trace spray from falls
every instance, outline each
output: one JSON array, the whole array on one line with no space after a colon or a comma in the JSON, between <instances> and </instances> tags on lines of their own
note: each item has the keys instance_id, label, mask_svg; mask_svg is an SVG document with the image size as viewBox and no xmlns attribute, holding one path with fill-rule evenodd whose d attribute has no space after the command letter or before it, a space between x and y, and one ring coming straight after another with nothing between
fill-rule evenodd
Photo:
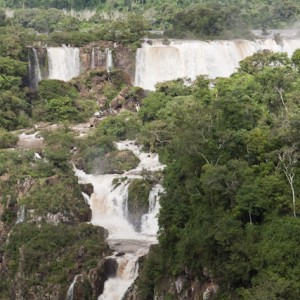
<instances>
[{"instance_id":1,"label":"spray from falls","mask_svg":"<svg viewBox=\"0 0 300 300\"><path fill-rule=\"evenodd\" d=\"M124 141L115 144L119 150L130 150L140 159L140 163L135 169L119 174L94 175L90 174L85 174L82 170L75 169L75 173L79 179L79 183L91 183L94 188L94 192L88 201L92 211L91 224L102 226L108 230L109 234L108 241L112 249L116 251L113 257L118 262L118 269L117 276L106 281L103 294L99 296L98 300L120 300L128 288L133 282L138 274L138 268L137 261L139 257L147 253L150 245L157 242L156 234L158 229L157 214L159 210L159 197L163 190L162 186L159 184L154 185L149 195L149 208L147 213L142 216L141 221L141 229L137 230L127 217L128 215L128 187L132 179L143 179L142 174L145 170L149 172L154 172L162 170L165 166L160 163L157 154L145 153L141 151L141 147L130 141Z\"/></svg>"},{"instance_id":2,"label":"spray from falls","mask_svg":"<svg viewBox=\"0 0 300 300\"><path fill-rule=\"evenodd\" d=\"M135 85L150 90L154 90L156 83L181 78L190 78L193 80L199 75L207 75L211 78L222 77L227 77L234 73L238 67L240 61L260 50L267 49L276 52L287 52L290 57L296 49L300 48L300 39L284 39L277 43L272 39L251 41L247 40L217 41L206 42L200 41L172 41L169 45L165 45L160 41L154 40L151 45L144 43L142 48L137 50L136 59Z\"/></svg>"}]
</instances>

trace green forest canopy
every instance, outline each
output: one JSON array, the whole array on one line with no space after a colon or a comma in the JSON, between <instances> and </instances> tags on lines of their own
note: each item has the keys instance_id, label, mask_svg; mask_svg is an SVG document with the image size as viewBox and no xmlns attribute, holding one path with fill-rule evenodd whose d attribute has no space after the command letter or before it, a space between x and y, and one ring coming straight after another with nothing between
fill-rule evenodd
<instances>
[{"instance_id":1,"label":"green forest canopy","mask_svg":"<svg viewBox=\"0 0 300 300\"><path fill-rule=\"evenodd\" d=\"M146 18L149 23L151 29L158 29L166 31L167 35L171 37L203 38L220 37L227 38L229 37L248 36L250 29L260 29L281 28L293 25L299 20L300 12L300 2L296 0L238 0L228 0L224 1L208 0L199 1L189 0L139 0L135 1L131 0L90 0L86 1L80 0L53 0L49 1L39 0L2 0L2 7L22 10L17 13L17 18L21 19L20 15L28 15L27 8L43 9L51 9L81 10L88 9L97 11L95 15L90 20L91 23L96 22L103 22L103 17L122 16L129 12L142 15ZM48 13L44 13L39 22L43 24L43 19L47 18ZM56 18L63 12L57 12L51 16ZM34 18L27 17L28 23L32 22ZM59 26L63 29L66 24L60 22ZM76 21L72 24L67 26L76 26ZM23 23L22 26L29 26Z\"/></svg>"}]
</instances>

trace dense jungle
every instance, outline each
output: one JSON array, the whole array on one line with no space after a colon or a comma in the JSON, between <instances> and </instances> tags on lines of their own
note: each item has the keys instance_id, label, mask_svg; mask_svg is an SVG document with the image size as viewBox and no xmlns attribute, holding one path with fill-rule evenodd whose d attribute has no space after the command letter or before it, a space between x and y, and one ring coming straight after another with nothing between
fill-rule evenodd
<instances>
[{"instance_id":1,"label":"dense jungle","mask_svg":"<svg viewBox=\"0 0 300 300\"><path fill-rule=\"evenodd\" d=\"M153 92L134 85L127 68L145 39L159 39L167 46L172 39L207 40L256 39L253 30L257 29L267 36L272 29L288 29L296 32L300 16L300 3L296 0L230 0L226 1L164 0L49 0L0 0L0 299L96 299L103 292L106 280L117 275L117 265L111 258L113 251L106 241L108 234L106 228L91 224L92 210L81 194L93 195L92 184L79 184L74 167L95 174L122 174L137 167L140 160L129 151L116 148L116 142L131 140L141 146L144 152L157 154L165 168L154 172L143 171L141 178L128 181L128 209L135 227L148 208L148 198L152 187L159 183L164 187L160 195L158 243L150 246L149 253L139 257L139 274L121 300L191 299L297 300L300 296L300 218L299 192L300 188L300 49L289 55L268 50L259 51L241 61L235 72L229 77L214 78L201 74L194 80L182 78L158 83ZM112 49L112 58L116 63L108 68L104 64L87 68L68 82L43 76L36 87L31 87L30 58L33 49L62 46L80 47L81 54L91 50L96 45L101 50ZM81 274L71 297L67 292L76 274ZM21 137L24 133L35 136L35 142L27 145ZM113 183L116 188L129 178L121 177ZM83 135L78 127L86 129ZM125 54L132 58L125 61Z\"/></svg>"}]
</instances>

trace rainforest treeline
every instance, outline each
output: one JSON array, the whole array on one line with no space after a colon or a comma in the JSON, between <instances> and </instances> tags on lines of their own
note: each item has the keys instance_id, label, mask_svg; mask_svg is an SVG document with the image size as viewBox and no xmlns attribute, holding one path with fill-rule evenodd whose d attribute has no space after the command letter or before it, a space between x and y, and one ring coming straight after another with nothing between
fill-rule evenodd
<instances>
[{"instance_id":1,"label":"rainforest treeline","mask_svg":"<svg viewBox=\"0 0 300 300\"><path fill-rule=\"evenodd\" d=\"M97 254L111 254L104 242L105 232L84 222L89 221L89 208L84 202L70 163L76 153L87 164L92 165L114 149L113 141L135 139L148 150L159 153L161 161L167 165L163 175L164 193L161 198L159 245L155 246L144 263L138 282L139 299L153 299L156 291L168 299L174 299L167 284L183 274L198 282L212 281L220 285L218 299L239 299L298 300L300 293L300 235L299 203L300 177L299 153L300 145L300 51L296 51L292 57L267 51L259 52L241 62L238 71L229 78L210 79L201 75L187 86L182 79L158 84L155 92L145 92L138 88L128 86L130 96L141 105L137 113L125 112L107 117L99 123L98 128L87 138L78 140L69 128L71 123L87 121L99 107L97 99L99 95L107 97L104 109L109 108L111 102L128 84L122 72L115 70L109 74L104 70L94 70L68 83L55 80L40 81L38 92L28 89L28 46L40 40L58 44L67 40L76 45L86 37L85 43L101 39L122 42L130 47L139 43L147 28L158 28L190 34L216 37L233 24L265 28L282 27L297 20L299 12L299 1L239 1L188 3L177 3L172 1L131 3L124 1L118 10L146 11L153 7L155 17L144 20L133 15L109 23L99 15L94 16L93 30L90 21L75 22L75 18L63 14L54 22L59 2L56 7L50 0L53 15L47 19L42 18L46 6L28 10L29 2L5 2L5 7L25 7L19 11L15 10L15 18L6 18L3 10L0 20L0 145L1 264L0 299L10 299L19 281L27 290L42 286L47 291L58 285L69 287L74 275L97 266ZM36 159L33 149L24 151L17 147L19 128L35 129L34 125L42 121L62 126L58 131L41 133L45 139L45 148L39 152L44 159ZM57 225L46 224L45 215L60 213L69 218L68 222ZM23 206L28 210L27 222L17 224L17 216ZM26 197L19 192L25 182L33 183ZM209 31L220 22L220 17L233 22L222 23L222 31ZM86 299L91 299L92 288L87 284ZM58 32L59 24L64 24L64 32ZM203 22L197 25L184 17ZM37 35L36 31L46 31L46 35ZM99 2L98 8L110 4ZM35 214L45 219L34 219ZM79 256L80 264L74 263Z\"/></svg>"},{"instance_id":2,"label":"rainforest treeline","mask_svg":"<svg viewBox=\"0 0 300 300\"><path fill-rule=\"evenodd\" d=\"M243 0L239 1L233 0L224 1L208 0L197 1L193 0L182 1L178 0L141 0L137 1L129 0L92 0L88 1L78 0L49 1L23 0L1 0L0 4L3 8L15 10L16 22L42 32L53 31L55 26L60 31L65 27L78 29L79 23L71 17L66 18L61 10L70 11L90 10L94 12L89 17L89 24L105 23L109 19L124 19L129 13L143 17L150 29L164 31L166 37L187 38L226 38L251 37L251 29L262 29L266 34L268 29L296 26L300 16L300 3L296 0L275 0L271 1L265 0ZM49 19L53 20L52 26L45 25ZM65 19L61 23L56 19Z\"/></svg>"},{"instance_id":3,"label":"rainforest treeline","mask_svg":"<svg viewBox=\"0 0 300 300\"><path fill-rule=\"evenodd\" d=\"M268 51L259 52L241 62L239 70L229 78L218 78L212 82L201 75L188 87L180 80L158 84L157 90L144 99L139 115L143 125L141 130L142 140L149 149L159 152L161 158L167 165L164 180L165 193L161 200L159 245L154 249L146 262L139 282L141 299L153 299L155 292L160 291L167 299L171 299L169 282L181 275L197 282L215 281L221 286L217 299L299 299L300 286L297 280L300 270L299 232L300 227L299 210L300 167L299 163L300 127L299 108L299 49L291 60L284 54L275 54Z\"/></svg>"}]
</instances>

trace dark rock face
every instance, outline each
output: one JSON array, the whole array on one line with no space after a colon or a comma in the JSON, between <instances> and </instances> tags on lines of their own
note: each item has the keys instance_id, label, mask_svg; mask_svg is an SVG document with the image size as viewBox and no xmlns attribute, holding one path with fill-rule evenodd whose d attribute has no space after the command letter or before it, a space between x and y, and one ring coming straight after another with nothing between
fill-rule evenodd
<instances>
[{"instance_id":1,"label":"dark rock face","mask_svg":"<svg viewBox=\"0 0 300 300\"><path fill-rule=\"evenodd\" d=\"M120 45L119 45L114 49L113 56L113 60L115 68L123 70L125 73L129 75L131 83L134 83L135 75L135 52L134 52L130 49L124 46Z\"/></svg>"},{"instance_id":2,"label":"dark rock face","mask_svg":"<svg viewBox=\"0 0 300 300\"><path fill-rule=\"evenodd\" d=\"M113 258L103 259L99 267L94 268L89 270L88 273L81 274L76 281L74 289L73 300L92 299L97 299L98 296L103 293L104 287L105 282L108 278L116 276L117 268L117 263Z\"/></svg>"},{"instance_id":3,"label":"dark rock face","mask_svg":"<svg viewBox=\"0 0 300 300\"><path fill-rule=\"evenodd\" d=\"M211 272L206 269L204 270L200 280L196 277L192 275L190 270L186 269L179 275L176 277L171 277L166 274L164 278L161 278L159 282L154 286L150 283L145 282L145 278L147 278L147 274L146 262L149 256L160 255L158 251L159 247L158 245L151 245L148 254L139 258L138 262L139 264L139 276L126 292L122 300L140 300L151 299L162 300L166 299L189 300L214 300L218 299L218 292L219 286L213 280ZM145 292L145 286L149 289L146 296Z\"/></svg>"},{"instance_id":4,"label":"dark rock face","mask_svg":"<svg viewBox=\"0 0 300 300\"><path fill-rule=\"evenodd\" d=\"M81 71L83 72L87 70L97 68L101 68L106 69L107 65L108 50L112 51L113 64L113 68L123 70L128 76L128 84L134 83L135 71L135 52L128 48L122 45L110 42L104 41L100 41L102 42L92 43L80 48L80 53Z\"/></svg>"},{"instance_id":5,"label":"dark rock face","mask_svg":"<svg viewBox=\"0 0 300 300\"><path fill-rule=\"evenodd\" d=\"M141 228L141 220L143 215L148 212L149 207L149 203L148 200L151 187L147 181L139 179L134 179L130 184L128 190L128 220L134 225L135 229L139 231Z\"/></svg>"},{"instance_id":6,"label":"dark rock face","mask_svg":"<svg viewBox=\"0 0 300 300\"><path fill-rule=\"evenodd\" d=\"M91 184L81 184L82 193L83 192L87 194L87 195L91 196L94 191L93 189L93 185Z\"/></svg>"},{"instance_id":7,"label":"dark rock face","mask_svg":"<svg viewBox=\"0 0 300 300\"><path fill-rule=\"evenodd\" d=\"M113 258L109 258L105 260L103 264L104 272L107 278L114 277L115 277L117 273L118 265L116 261L117 260L111 259Z\"/></svg>"},{"instance_id":8,"label":"dark rock face","mask_svg":"<svg viewBox=\"0 0 300 300\"><path fill-rule=\"evenodd\" d=\"M184 276L179 276L174 280L167 280L163 282L163 287L155 287L153 299L162 300L168 297L173 296L169 299L188 300L217 300L218 285L212 282L201 283L196 279L189 279ZM137 282L135 282L127 291L122 300L144 300L143 296L141 296L139 291Z\"/></svg>"}]
</instances>

